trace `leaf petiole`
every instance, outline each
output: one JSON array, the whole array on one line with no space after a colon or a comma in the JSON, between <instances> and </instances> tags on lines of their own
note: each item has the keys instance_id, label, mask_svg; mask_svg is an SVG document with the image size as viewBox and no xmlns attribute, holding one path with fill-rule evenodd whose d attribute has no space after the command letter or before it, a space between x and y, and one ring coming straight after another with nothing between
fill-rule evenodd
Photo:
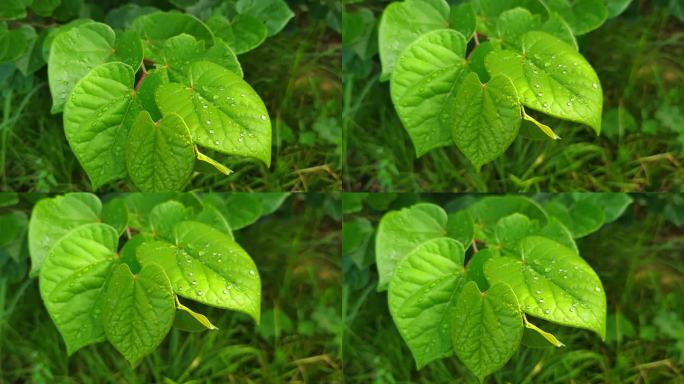
<instances>
[{"instance_id":1,"label":"leaf petiole","mask_svg":"<svg viewBox=\"0 0 684 384\"><path fill-rule=\"evenodd\" d=\"M552 334L543 330L535 325L529 322L523 312L523 318L525 327L535 331L545 338L548 342L556 347L562 347L566 345L560 341Z\"/></svg>"},{"instance_id":2,"label":"leaf petiole","mask_svg":"<svg viewBox=\"0 0 684 384\"><path fill-rule=\"evenodd\" d=\"M522 115L523 119L531 122L537 126L543 132L552 139L555 140L561 139L561 137L556 134L550 127L538 121L531 116L526 113L525 109L521 105Z\"/></svg>"}]
</instances>

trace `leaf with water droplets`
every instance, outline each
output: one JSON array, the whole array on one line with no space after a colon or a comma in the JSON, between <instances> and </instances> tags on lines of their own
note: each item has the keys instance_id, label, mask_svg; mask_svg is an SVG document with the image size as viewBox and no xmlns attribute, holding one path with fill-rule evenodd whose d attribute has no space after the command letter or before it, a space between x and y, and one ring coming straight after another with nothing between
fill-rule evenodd
<instances>
[{"instance_id":1,"label":"leaf with water droplets","mask_svg":"<svg viewBox=\"0 0 684 384\"><path fill-rule=\"evenodd\" d=\"M130 128L141 109L140 103L133 91L134 69L128 65L117 61L97 66L78 82L65 106L64 117L65 134L74 153L91 180L94 190L106 183L127 176L124 146L127 140Z\"/></svg>"},{"instance_id":2,"label":"leaf with water droplets","mask_svg":"<svg viewBox=\"0 0 684 384\"><path fill-rule=\"evenodd\" d=\"M409 347L419 369L434 360L452 355L453 351L448 335L450 331L457 299L466 280L466 275L463 267L465 251L461 243L449 238L437 238L422 243L400 261L389 285L388 296L389 306L392 317L402 337Z\"/></svg>"},{"instance_id":3,"label":"leaf with water droplets","mask_svg":"<svg viewBox=\"0 0 684 384\"><path fill-rule=\"evenodd\" d=\"M105 224L94 223L83 225L74 229L59 240L51 250L40 272L40 293L46 307L65 342L69 355L84 346L104 340L105 336L101 319L101 314L105 288L113 267L118 262L116 252L118 241L118 235L115 229Z\"/></svg>"},{"instance_id":4,"label":"leaf with water droplets","mask_svg":"<svg viewBox=\"0 0 684 384\"><path fill-rule=\"evenodd\" d=\"M124 32L117 35L108 25L95 22L90 22L67 30L57 35L51 45L48 63L48 73L49 85L53 101L51 112L56 113L63 111L71 93L77 83L93 69L105 63L112 62L121 62L130 65L134 73L141 64L143 57L142 45L139 38L132 32Z\"/></svg>"},{"instance_id":5,"label":"leaf with water droplets","mask_svg":"<svg viewBox=\"0 0 684 384\"><path fill-rule=\"evenodd\" d=\"M518 298L521 306L526 313L558 324L593 330L600 336L605 338L606 310L606 297L599 279L594 271L575 251L547 238L532 236L521 241L521 258L507 257L491 258L485 265L485 275L490 283L502 282L510 285Z\"/></svg>"},{"instance_id":6,"label":"leaf with water droplets","mask_svg":"<svg viewBox=\"0 0 684 384\"><path fill-rule=\"evenodd\" d=\"M479 169L482 165L491 161L503 154L517 136L521 120L521 110L516 89L507 77L495 74L488 83L482 85L476 73L471 73L464 81L453 101L449 105L452 109L448 124L454 141L463 154Z\"/></svg>"},{"instance_id":7,"label":"leaf with water droplets","mask_svg":"<svg viewBox=\"0 0 684 384\"><path fill-rule=\"evenodd\" d=\"M414 41L423 34L434 30L448 28L450 11L449 5L443 0L408 0L401 2L394 2L385 8L378 29L379 52L382 65L382 71L381 80L388 80L403 51Z\"/></svg>"},{"instance_id":8,"label":"leaf with water droplets","mask_svg":"<svg viewBox=\"0 0 684 384\"><path fill-rule=\"evenodd\" d=\"M260 278L253 260L230 236L205 224L197 222L185 221L175 225L175 242L156 241L143 244L137 250L138 259L143 266L154 263L160 265L169 277L173 289L179 296L191 299L208 305L235 310L248 314L258 323L260 311L261 291Z\"/></svg>"},{"instance_id":9,"label":"leaf with water droplets","mask_svg":"<svg viewBox=\"0 0 684 384\"><path fill-rule=\"evenodd\" d=\"M445 29L430 32L417 39L403 51L392 74L390 83L392 100L400 118L411 138L416 150L416 155L420 156L435 148L452 144L448 121L452 105L450 101L455 95L468 72L464 57L466 45L465 38L459 32Z\"/></svg>"},{"instance_id":10,"label":"leaf with water droplets","mask_svg":"<svg viewBox=\"0 0 684 384\"><path fill-rule=\"evenodd\" d=\"M130 362L132 366L136 366L143 357L155 350L162 341L172 326L175 316L175 309L174 296L169 280L162 268L155 264L144 265L138 274L134 276L126 264L121 264L114 269L106 291L106 297L104 302L102 319L107 338L118 351Z\"/></svg>"},{"instance_id":11,"label":"leaf with water droplets","mask_svg":"<svg viewBox=\"0 0 684 384\"><path fill-rule=\"evenodd\" d=\"M218 14L213 14L207 21L207 25L214 33L218 37L224 40L238 55L253 50L264 42L268 34L268 30L265 24L258 19L248 14L238 14L230 21Z\"/></svg>"},{"instance_id":12,"label":"leaf with water droplets","mask_svg":"<svg viewBox=\"0 0 684 384\"><path fill-rule=\"evenodd\" d=\"M519 308L517 299L515 294L507 284L495 283L485 292L480 292L475 282L469 282L464 286L456 304L452 330L452 342L455 353L468 369L482 382L485 377L503 367L519 347L523 332L522 313Z\"/></svg>"},{"instance_id":13,"label":"leaf with water droplets","mask_svg":"<svg viewBox=\"0 0 684 384\"><path fill-rule=\"evenodd\" d=\"M261 99L251 86L232 72L216 64L209 62L201 61L190 64L185 85L175 83L165 84L158 88L156 95L157 103L163 115L170 113L178 113L189 127L194 142L198 145L216 150L223 153L254 158L262 161L269 167L271 158L271 125L266 108Z\"/></svg>"},{"instance_id":14,"label":"leaf with water droplets","mask_svg":"<svg viewBox=\"0 0 684 384\"><path fill-rule=\"evenodd\" d=\"M447 214L441 207L431 204L421 203L396 211L392 211L384 215L379 224L377 232L375 245L376 261L379 276L378 291L386 290L397 265L406 255L420 244L427 240L447 236Z\"/></svg>"},{"instance_id":15,"label":"leaf with water droplets","mask_svg":"<svg viewBox=\"0 0 684 384\"><path fill-rule=\"evenodd\" d=\"M99 221L102 208L101 202L97 196L87 193L70 193L65 195L40 200L33 208L28 231L28 242L31 261L31 276L35 276L38 272L54 244L63 236L76 227Z\"/></svg>"},{"instance_id":16,"label":"leaf with water droplets","mask_svg":"<svg viewBox=\"0 0 684 384\"><path fill-rule=\"evenodd\" d=\"M138 189L144 192L152 192L181 190L189 180L195 164L195 157L193 144L187 127L183 120L176 114L172 113L168 114L158 122L154 122L147 111L141 111L131 129L126 146L126 160L128 173L131 179Z\"/></svg>"},{"instance_id":17,"label":"leaf with water droplets","mask_svg":"<svg viewBox=\"0 0 684 384\"><path fill-rule=\"evenodd\" d=\"M525 34L522 39L522 53L506 49L492 52L487 57L485 61L487 69L491 74L501 74L510 78L515 86L521 101L525 106L559 118L585 124L593 128L596 133L600 134L603 96L597 75L586 59L567 44L544 32L533 31Z\"/></svg>"},{"instance_id":18,"label":"leaf with water droplets","mask_svg":"<svg viewBox=\"0 0 684 384\"><path fill-rule=\"evenodd\" d=\"M604 0L545 0L545 3L550 10L558 13L571 27L575 35L583 35L601 26L606 20L608 16L608 10Z\"/></svg>"}]
</instances>

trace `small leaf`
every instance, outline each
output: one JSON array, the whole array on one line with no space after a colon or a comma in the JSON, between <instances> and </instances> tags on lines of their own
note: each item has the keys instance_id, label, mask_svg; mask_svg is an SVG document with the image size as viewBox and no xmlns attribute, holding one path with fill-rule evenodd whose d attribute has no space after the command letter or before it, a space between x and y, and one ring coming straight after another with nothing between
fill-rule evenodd
<instances>
[{"instance_id":1,"label":"small leaf","mask_svg":"<svg viewBox=\"0 0 684 384\"><path fill-rule=\"evenodd\" d=\"M162 268L155 264L144 265L138 275L133 275L127 264L120 264L113 272L111 279L107 288L103 314L103 323L107 338L112 344L132 365L136 366L143 357L155 350L162 341L172 326L175 315L174 297L169 280Z\"/></svg>"},{"instance_id":2,"label":"small leaf","mask_svg":"<svg viewBox=\"0 0 684 384\"><path fill-rule=\"evenodd\" d=\"M126 147L126 160L128 173L137 188L146 192L173 191L180 190L187 184L193 171L195 160L194 149L188 129L184 122L177 114L171 113L155 123L148 112L142 111L138 116L130 131Z\"/></svg>"},{"instance_id":3,"label":"small leaf","mask_svg":"<svg viewBox=\"0 0 684 384\"><path fill-rule=\"evenodd\" d=\"M519 347L523 332L522 314L518 306L518 302L514 293L506 284L494 283L486 292L482 293L474 282L470 282L465 285L457 301L453 322L452 333L453 347L457 356L464 364L482 383L486 376L503 367Z\"/></svg>"},{"instance_id":4,"label":"small leaf","mask_svg":"<svg viewBox=\"0 0 684 384\"><path fill-rule=\"evenodd\" d=\"M400 261L390 283L388 293L389 307L394 321L412 353L418 369L434 360L452 355L453 351L449 335L457 299L466 280L465 271L463 267L465 251L461 243L449 238L437 238L422 243Z\"/></svg>"},{"instance_id":5,"label":"small leaf","mask_svg":"<svg viewBox=\"0 0 684 384\"><path fill-rule=\"evenodd\" d=\"M181 13L174 11L169 12L156 12L142 15L133 21L131 29L136 32L143 42L145 51L145 57L158 57L159 52L166 40L175 36L183 34L187 34L193 36L198 40L204 40L208 46L212 45L214 40L213 32L203 23L192 15Z\"/></svg>"},{"instance_id":6,"label":"small leaf","mask_svg":"<svg viewBox=\"0 0 684 384\"><path fill-rule=\"evenodd\" d=\"M379 276L378 291L386 290L397 265L406 255L420 244L427 240L446 236L447 215L441 207L431 204L422 203L397 211L392 211L384 215L378 226L375 245L376 261Z\"/></svg>"},{"instance_id":7,"label":"small leaf","mask_svg":"<svg viewBox=\"0 0 684 384\"><path fill-rule=\"evenodd\" d=\"M234 193L225 197L225 207L226 216L230 225L233 230L238 230L254 223L262 216L262 205L255 193Z\"/></svg>"},{"instance_id":8,"label":"small leaf","mask_svg":"<svg viewBox=\"0 0 684 384\"><path fill-rule=\"evenodd\" d=\"M156 121L160 120L162 116L156 103L155 98L156 90L162 85L170 82L169 75L169 71L164 68L154 68L143 75L144 77L140 82L137 91L137 96L143 109L147 111L151 116L152 120Z\"/></svg>"},{"instance_id":9,"label":"small leaf","mask_svg":"<svg viewBox=\"0 0 684 384\"><path fill-rule=\"evenodd\" d=\"M243 78L243 72L241 67L235 54L227 44L221 40L217 39L211 48L205 50L205 42L201 40L197 41L192 35L182 34L168 39L161 46L154 56L158 67L166 69L169 73L170 79L175 82L186 82L189 68L192 63L200 61L209 61L222 66L230 70L238 76Z\"/></svg>"},{"instance_id":10,"label":"small leaf","mask_svg":"<svg viewBox=\"0 0 684 384\"><path fill-rule=\"evenodd\" d=\"M385 8L379 24L378 35L380 59L382 64L381 80L388 80L404 49L423 34L434 30L448 28L450 11L449 5L443 0L407 0L402 2L393 2Z\"/></svg>"},{"instance_id":11,"label":"small leaf","mask_svg":"<svg viewBox=\"0 0 684 384\"><path fill-rule=\"evenodd\" d=\"M449 123L454 141L461 152L479 169L482 165L491 161L503 154L517 136L521 120L520 106L515 88L508 78L495 74L487 84L481 84L477 75L472 72L464 81L452 103L450 104L453 108Z\"/></svg>"},{"instance_id":12,"label":"small leaf","mask_svg":"<svg viewBox=\"0 0 684 384\"><path fill-rule=\"evenodd\" d=\"M462 34L467 42L473 37L476 26L476 15L472 5L473 4L469 3L463 3L456 5L452 5L449 19L451 27Z\"/></svg>"},{"instance_id":13,"label":"small leaf","mask_svg":"<svg viewBox=\"0 0 684 384\"><path fill-rule=\"evenodd\" d=\"M174 229L177 224L186 219L189 213L189 209L179 202L174 200L168 200L155 206L149 213L149 229L151 232L152 237L162 239L171 242L175 239L175 233Z\"/></svg>"},{"instance_id":14,"label":"small leaf","mask_svg":"<svg viewBox=\"0 0 684 384\"><path fill-rule=\"evenodd\" d=\"M225 175L229 175L234 172L233 171L227 167L210 157L202 153L198 150L196 150L196 155L198 160L201 161L208 163L221 173Z\"/></svg>"},{"instance_id":15,"label":"small leaf","mask_svg":"<svg viewBox=\"0 0 684 384\"><path fill-rule=\"evenodd\" d=\"M605 215L601 207L596 205L591 200L580 200L569 206L564 205L558 201L552 201L546 204L545 208L548 213L558 219L565 227L569 229L574 238L580 238L596 231L602 227L605 222Z\"/></svg>"},{"instance_id":16,"label":"small leaf","mask_svg":"<svg viewBox=\"0 0 684 384\"><path fill-rule=\"evenodd\" d=\"M176 303L177 309L183 311L193 318L197 322L205 328L209 330L219 330L205 315L195 312L191 309L185 306L179 301L176 296Z\"/></svg>"},{"instance_id":17,"label":"small leaf","mask_svg":"<svg viewBox=\"0 0 684 384\"><path fill-rule=\"evenodd\" d=\"M239 14L231 21L229 21L219 14L215 14L207 20L207 25L211 28L215 35L227 43L237 55L253 50L264 42L268 34L268 30L265 24L258 19L248 14Z\"/></svg>"},{"instance_id":18,"label":"small leaf","mask_svg":"<svg viewBox=\"0 0 684 384\"><path fill-rule=\"evenodd\" d=\"M141 108L139 101L133 92L134 72L130 66L118 61L97 66L78 82L65 106L64 117L65 134L74 153L89 177L94 190L108 182L125 177L127 173L124 146L128 138L129 130Z\"/></svg>"},{"instance_id":19,"label":"small leaf","mask_svg":"<svg viewBox=\"0 0 684 384\"><path fill-rule=\"evenodd\" d=\"M531 234L533 230L532 224L526 216L515 212L514 214L501 218L497 223L494 229L496 239L498 247L505 252L510 252L517 255L520 251L519 246L521 240Z\"/></svg>"},{"instance_id":20,"label":"small leaf","mask_svg":"<svg viewBox=\"0 0 684 384\"><path fill-rule=\"evenodd\" d=\"M527 197L520 195L507 195L505 196L487 196L479 200L467 208L474 220L476 227L485 228L493 227L502 218L517 213L524 215L531 220L536 221L543 225L547 222L547 215L538 203ZM476 239L480 240L481 238L477 237L477 230L476 232Z\"/></svg>"},{"instance_id":21,"label":"small leaf","mask_svg":"<svg viewBox=\"0 0 684 384\"><path fill-rule=\"evenodd\" d=\"M401 55L391 77L391 90L392 100L399 116L410 136L416 149L416 155L420 157L432 149L451 144L451 134L447 121L452 104L448 101L454 97L467 73L464 57L466 45L463 35L455 31L444 29L428 33L415 40Z\"/></svg>"},{"instance_id":22,"label":"small leaf","mask_svg":"<svg viewBox=\"0 0 684 384\"><path fill-rule=\"evenodd\" d=\"M104 203L102 211L102 222L108 224L117 230L117 234L121 235L127 227L128 221L128 211L124 200L120 198L115 198Z\"/></svg>"},{"instance_id":23,"label":"small leaf","mask_svg":"<svg viewBox=\"0 0 684 384\"><path fill-rule=\"evenodd\" d=\"M172 83L159 86L156 95L156 101L163 115L176 112L182 117L190 130L194 142L204 147L213 149L223 153L254 158L262 161L269 167L271 158L271 125L265 105L251 86L232 72L214 63L201 61L193 63L189 66L186 85Z\"/></svg>"},{"instance_id":24,"label":"small leaf","mask_svg":"<svg viewBox=\"0 0 684 384\"><path fill-rule=\"evenodd\" d=\"M552 334L543 330L535 325L529 322L526 317L523 316L525 327L532 330L536 332L552 345L556 347L562 347L565 345L560 341Z\"/></svg>"},{"instance_id":25,"label":"small leaf","mask_svg":"<svg viewBox=\"0 0 684 384\"><path fill-rule=\"evenodd\" d=\"M0 24L0 63L9 62L19 58L23 55L27 47L28 42L24 34L21 29L7 30L4 24Z\"/></svg>"},{"instance_id":26,"label":"small leaf","mask_svg":"<svg viewBox=\"0 0 684 384\"><path fill-rule=\"evenodd\" d=\"M579 193L579 200L586 200L603 209L605 217L605 223L609 223L618 219L632 203L633 199L626 193L595 193Z\"/></svg>"},{"instance_id":27,"label":"small leaf","mask_svg":"<svg viewBox=\"0 0 684 384\"><path fill-rule=\"evenodd\" d=\"M569 45L544 32L531 31L525 34L522 39L522 54L509 50L494 51L486 57L486 67L491 74L503 74L512 80L523 104L528 107L559 118L585 124L593 128L596 133L600 134L603 97L598 77L587 61Z\"/></svg>"},{"instance_id":28,"label":"small leaf","mask_svg":"<svg viewBox=\"0 0 684 384\"><path fill-rule=\"evenodd\" d=\"M608 10L604 0L545 0L545 3L551 11L557 12L562 18L566 20L572 29L575 35L583 35L599 27L604 23L608 16Z\"/></svg>"},{"instance_id":29,"label":"small leaf","mask_svg":"<svg viewBox=\"0 0 684 384\"><path fill-rule=\"evenodd\" d=\"M290 19L295 15L284 0L238 0L235 6L238 13L252 16L264 23L268 31L268 35L272 36L280 32L286 26Z\"/></svg>"},{"instance_id":30,"label":"small leaf","mask_svg":"<svg viewBox=\"0 0 684 384\"><path fill-rule=\"evenodd\" d=\"M484 266L489 259L500 256L499 252L493 248L487 248L480 250L473 255L469 261L466 269L469 279L476 282L480 291L485 291L489 289L490 285L485 276L484 271Z\"/></svg>"},{"instance_id":31,"label":"small leaf","mask_svg":"<svg viewBox=\"0 0 684 384\"><path fill-rule=\"evenodd\" d=\"M466 249L469 247L474 237L474 225L473 220L467 210L463 210L448 214L447 221L447 232L448 236L463 244Z\"/></svg>"},{"instance_id":32,"label":"small leaf","mask_svg":"<svg viewBox=\"0 0 684 384\"><path fill-rule=\"evenodd\" d=\"M527 314L559 324L592 330L604 339L605 335L606 315L606 297L599 279L593 270L575 251L547 238L532 236L523 240L521 244L521 258L507 257L492 258L485 265L485 275L490 283L503 282L511 286L519 300L521 307Z\"/></svg>"}]
</instances>

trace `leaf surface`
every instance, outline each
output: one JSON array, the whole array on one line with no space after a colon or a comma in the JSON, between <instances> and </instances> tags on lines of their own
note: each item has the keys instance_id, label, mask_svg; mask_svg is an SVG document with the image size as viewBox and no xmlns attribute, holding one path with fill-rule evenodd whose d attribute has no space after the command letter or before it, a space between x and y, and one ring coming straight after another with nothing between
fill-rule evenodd
<instances>
[{"instance_id":1,"label":"leaf surface","mask_svg":"<svg viewBox=\"0 0 684 384\"><path fill-rule=\"evenodd\" d=\"M224 40L233 50L237 55L253 50L264 42L268 34L268 30L265 24L255 17L248 14L238 14L230 21L220 15L216 14L207 19L207 24L212 30L216 36Z\"/></svg>"},{"instance_id":2,"label":"leaf surface","mask_svg":"<svg viewBox=\"0 0 684 384\"><path fill-rule=\"evenodd\" d=\"M265 25L268 31L268 35L272 36L280 32L286 26L290 19L295 15L284 0L238 0L236 4L236 9L239 14L243 14L251 16L260 21Z\"/></svg>"},{"instance_id":3,"label":"leaf surface","mask_svg":"<svg viewBox=\"0 0 684 384\"><path fill-rule=\"evenodd\" d=\"M172 11L170 12L156 12L142 15L132 22L131 29L135 31L143 42L145 53L145 57L154 58L158 57L158 53L165 41L170 38L178 35L185 34L193 36L198 40L204 40L209 46L213 44L214 36L210 29L203 23L192 15Z\"/></svg>"},{"instance_id":4,"label":"leaf surface","mask_svg":"<svg viewBox=\"0 0 684 384\"><path fill-rule=\"evenodd\" d=\"M549 9L556 12L568 22L572 29L575 35L583 35L599 27L604 23L608 16L608 10L606 6L605 0L544 0Z\"/></svg>"}]
</instances>

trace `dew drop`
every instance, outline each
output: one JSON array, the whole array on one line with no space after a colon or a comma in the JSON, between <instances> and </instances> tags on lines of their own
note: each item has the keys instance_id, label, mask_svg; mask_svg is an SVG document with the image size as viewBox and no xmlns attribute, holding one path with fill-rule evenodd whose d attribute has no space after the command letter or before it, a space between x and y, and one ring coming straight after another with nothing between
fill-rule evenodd
<instances>
[{"instance_id":1,"label":"dew drop","mask_svg":"<svg viewBox=\"0 0 684 384\"><path fill-rule=\"evenodd\" d=\"M544 299L542 298L538 298L538 302L541 303L545 302L544 301Z\"/></svg>"},{"instance_id":2,"label":"dew drop","mask_svg":"<svg viewBox=\"0 0 684 384\"><path fill-rule=\"evenodd\" d=\"M543 311L545 312L544 313L548 315L552 312L548 309L547 309Z\"/></svg>"},{"instance_id":3,"label":"dew drop","mask_svg":"<svg viewBox=\"0 0 684 384\"><path fill-rule=\"evenodd\" d=\"M592 86L595 90L596 89L598 88L598 84L597 83L593 83Z\"/></svg>"},{"instance_id":4,"label":"dew drop","mask_svg":"<svg viewBox=\"0 0 684 384\"><path fill-rule=\"evenodd\" d=\"M249 273L251 276L255 276L256 274L254 270L250 270Z\"/></svg>"},{"instance_id":5,"label":"dew drop","mask_svg":"<svg viewBox=\"0 0 684 384\"><path fill-rule=\"evenodd\" d=\"M219 145L220 143L221 142L217 140L213 143L216 145Z\"/></svg>"},{"instance_id":6,"label":"dew drop","mask_svg":"<svg viewBox=\"0 0 684 384\"><path fill-rule=\"evenodd\" d=\"M597 292L601 292L601 290L597 285L595 288L596 293Z\"/></svg>"},{"instance_id":7,"label":"dew drop","mask_svg":"<svg viewBox=\"0 0 684 384\"><path fill-rule=\"evenodd\" d=\"M550 273L552 269L549 267L547 267L543 270L548 273L549 271ZM548 104L544 104L545 108L547 105Z\"/></svg>"},{"instance_id":8,"label":"dew drop","mask_svg":"<svg viewBox=\"0 0 684 384\"><path fill-rule=\"evenodd\" d=\"M200 296L204 295L203 294L203 292L201 291L197 291L197 295Z\"/></svg>"},{"instance_id":9,"label":"dew drop","mask_svg":"<svg viewBox=\"0 0 684 384\"><path fill-rule=\"evenodd\" d=\"M228 294L228 290L226 289L224 289L223 292L223 294Z\"/></svg>"},{"instance_id":10,"label":"dew drop","mask_svg":"<svg viewBox=\"0 0 684 384\"><path fill-rule=\"evenodd\" d=\"M212 129L210 129L209 132L210 134L214 134L216 132Z\"/></svg>"},{"instance_id":11,"label":"dew drop","mask_svg":"<svg viewBox=\"0 0 684 384\"><path fill-rule=\"evenodd\" d=\"M540 84L535 84L535 88L540 88Z\"/></svg>"},{"instance_id":12,"label":"dew drop","mask_svg":"<svg viewBox=\"0 0 684 384\"><path fill-rule=\"evenodd\" d=\"M191 283L192 286L193 284L193 286L197 284L197 282L193 280Z\"/></svg>"},{"instance_id":13,"label":"dew drop","mask_svg":"<svg viewBox=\"0 0 684 384\"><path fill-rule=\"evenodd\" d=\"M261 115L261 120L264 121L267 119L265 115Z\"/></svg>"}]
</instances>

